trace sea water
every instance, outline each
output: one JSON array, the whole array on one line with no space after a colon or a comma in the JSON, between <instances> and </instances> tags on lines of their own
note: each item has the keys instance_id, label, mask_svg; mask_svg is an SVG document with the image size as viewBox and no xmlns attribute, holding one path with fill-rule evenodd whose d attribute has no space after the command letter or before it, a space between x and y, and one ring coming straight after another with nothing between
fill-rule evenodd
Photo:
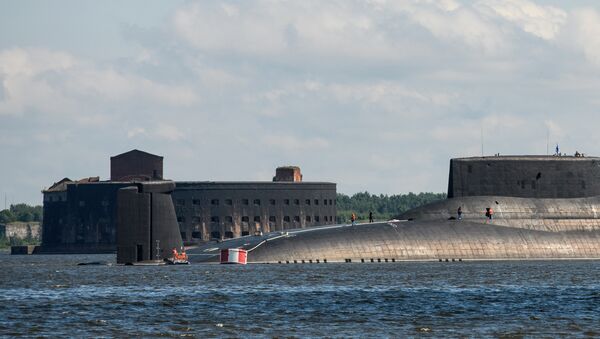
<instances>
[{"instance_id":1,"label":"sea water","mask_svg":"<svg viewBox=\"0 0 600 339\"><path fill-rule=\"evenodd\" d=\"M229 265L197 264L186 266L116 266L113 255L67 256L63 255L15 256L0 253L0 336L59 337L270 337L499 337L600 337L600 261L497 261L291 264L265 265ZM77 262L108 261L109 266L77 266Z\"/></svg>"}]
</instances>

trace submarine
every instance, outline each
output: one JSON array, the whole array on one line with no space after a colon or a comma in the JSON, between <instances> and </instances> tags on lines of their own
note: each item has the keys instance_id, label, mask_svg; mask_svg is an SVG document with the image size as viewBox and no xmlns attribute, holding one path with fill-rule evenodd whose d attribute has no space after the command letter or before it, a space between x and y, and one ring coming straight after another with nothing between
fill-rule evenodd
<instances>
[{"instance_id":1,"label":"submarine","mask_svg":"<svg viewBox=\"0 0 600 339\"><path fill-rule=\"evenodd\" d=\"M431 261L564 259L600 259L600 157L576 156L500 156L493 156L460 158L450 159L448 198L407 211L388 221L354 225L348 224L307 228L249 236L204 245L187 250L191 262L218 262L220 249L246 249L248 263L301 263ZM494 210L492 219L485 213L488 209ZM459 218L457 211L460 206L462 213Z\"/></svg>"}]
</instances>

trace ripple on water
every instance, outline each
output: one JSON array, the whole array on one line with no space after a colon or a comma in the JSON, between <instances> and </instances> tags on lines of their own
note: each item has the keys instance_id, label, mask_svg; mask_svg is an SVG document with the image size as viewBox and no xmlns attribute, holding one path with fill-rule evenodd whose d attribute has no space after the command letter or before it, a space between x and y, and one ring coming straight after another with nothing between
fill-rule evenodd
<instances>
[{"instance_id":1,"label":"ripple on water","mask_svg":"<svg viewBox=\"0 0 600 339\"><path fill-rule=\"evenodd\" d=\"M600 300L600 261L465 262L455 265L431 263L292 265L252 265L244 266L197 265L169 267L79 266L68 256L5 256L0 258L0 325L0 336L27 335L31 336L118 337L142 336L159 337L258 337L317 336L346 337L350 336L385 337L412 336L449 337L527 337L535 335L598 336L600 331L598 304ZM88 256L84 261L115 261L109 256Z\"/></svg>"}]
</instances>

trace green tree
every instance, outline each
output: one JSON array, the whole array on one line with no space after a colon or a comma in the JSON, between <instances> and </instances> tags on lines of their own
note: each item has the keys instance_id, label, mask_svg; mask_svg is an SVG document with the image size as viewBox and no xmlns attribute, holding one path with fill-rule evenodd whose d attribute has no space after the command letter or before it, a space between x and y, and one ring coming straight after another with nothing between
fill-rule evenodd
<instances>
[{"instance_id":1,"label":"green tree","mask_svg":"<svg viewBox=\"0 0 600 339\"><path fill-rule=\"evenodd\" d=\"M12 222L14 222L16 219L12 212L9 210L3 210L1 211L0 212L0 223L4 224Z\"/></svg>"},{"instance_id":2,"label":"green tree","mask_svg":"<svg viewBox=\"0 0 600 339\"><path fill-rule=\"evenodd\" d=\"M377 195L371 194L367 192L360 192L350 196L340 193L337 196L337 212L339 221L344 222L350 219L350 214L355 213L359 220L368 220L369 211L373 213L376 220L385 220L393 218L406 211L435 201L445 199L446 193L436 193L426 192L417 194L410 192L407 194L391 195L391 196L381 194Z\"/></svg>"},{"instance_id":3,"label":"green tree","mask_svg":"<svg viewBox=\"0 0 600 339\"><path fill-rule=\"evenodd\" d=\"M10 205L10 211L14 218L15 219L11 221L31 222L32 221L42 221L42 213L43 209L41 205L36 206L32 206L22 203L18 204Z\"/></svg>"}]
</instances>

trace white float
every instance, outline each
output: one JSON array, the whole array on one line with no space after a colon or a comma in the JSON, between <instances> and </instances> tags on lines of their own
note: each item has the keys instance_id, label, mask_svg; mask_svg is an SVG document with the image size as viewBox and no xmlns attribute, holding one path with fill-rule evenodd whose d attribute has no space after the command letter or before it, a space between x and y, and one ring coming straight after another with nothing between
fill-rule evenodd
<instances>
[{"instance_id":1,"label":"white float","mask_svg":"<svg viewBox=\"0 0 600 339\"><path fill-rule=\"evenodd\" d=\"M247 264L247 251L244 249L222 249L220 253L220 264Z\"/></svg>"}]
</instances>

